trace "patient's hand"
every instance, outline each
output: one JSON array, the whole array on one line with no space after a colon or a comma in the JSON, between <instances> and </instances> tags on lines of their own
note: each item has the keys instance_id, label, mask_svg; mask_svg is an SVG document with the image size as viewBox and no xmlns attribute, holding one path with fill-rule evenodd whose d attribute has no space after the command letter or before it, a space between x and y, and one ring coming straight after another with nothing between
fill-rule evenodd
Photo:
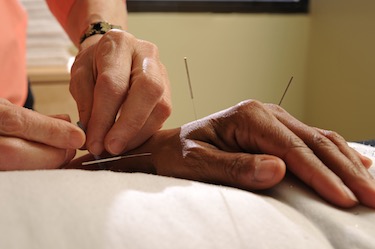
<instances>
[{"instance_id":1,"label":"patient's hand","mask_svg":"<svg viewBox=\"0 0 375 249\"><path fill-rule=\"evenodd\" d=\"M273 186L283 179L285 172L285 167L308 185L329 202L344 207L350 207L355 205L359 202L371 207L375 207L375 182L366 169L371 165L371 160L359 154L349 147L344 139L336 133L307 126L293 117L280 107L276 105L266 104L250 100L197 121L185 125L178 129L160 131L134 152L152 152L151 157L124 160L105 164L109 169L124 171L140 171L231 186L248 190L265 189Z\"/></svg>"},{"instance_id":2,"label":"patient's hand","mask_svg":"<svg viewBox=\"0 0 375 249\"><path fill-rule=\"evenodd\" d=\"M0 99L0 170L42 169L49 168L58 168L72 160L75 154L75 149L79 148L84 144L85 138L85 134L77 127L68 122L70 117L61 115L54 118L42 115L38 113L12 104L8 101L4 99Z\"/></svg>"}]
</instances>

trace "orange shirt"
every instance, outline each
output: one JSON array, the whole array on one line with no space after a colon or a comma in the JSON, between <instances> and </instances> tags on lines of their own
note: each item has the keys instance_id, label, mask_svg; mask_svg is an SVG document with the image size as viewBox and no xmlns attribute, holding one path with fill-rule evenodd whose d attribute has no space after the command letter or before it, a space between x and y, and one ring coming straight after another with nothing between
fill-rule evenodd
<instances>
[{"instance_id":1,"label":"orange shirt","mask_svg":"<svg viewBox=\"0 0 375 249\"><path fill-rule=\"evenodd\" d=\"M46 0L47 3L51 11L59 22L60 24L65 25L66 21L67 21L67 17L73 4L76 1L74 0Z\"/></svg>"},{"instance_id":2,"label":"orange shirt","mask_svg":"<svg viewBox=\"0 0 375 249\"><path fill-rule=\"evenodd\" d=\"M27 13L19 1L20 0L1 0L0 5L0 20L1 26L0 49L0 98L5 98L15 104L22 106L24 105L27 95L27 83L26 60L26 40L27 18ZM75 0L47 0L50 8L53 13L60 22L65 23L66 19L71 7Z\"/></svg>"},{"instance_id":3,"label":"orange shirt","mask_svg":"<svg viewBox=\"0 0 375 249\"><path fill-rule=\"evenodd\" d=\"M26 38L27 18L27 14L18 0L7 0L5 1L1 1L0 8L1 37L0 40L0 97L5 98L17 105L23 106L27 95L26 55Z\"/></svg>"}]
</instances>

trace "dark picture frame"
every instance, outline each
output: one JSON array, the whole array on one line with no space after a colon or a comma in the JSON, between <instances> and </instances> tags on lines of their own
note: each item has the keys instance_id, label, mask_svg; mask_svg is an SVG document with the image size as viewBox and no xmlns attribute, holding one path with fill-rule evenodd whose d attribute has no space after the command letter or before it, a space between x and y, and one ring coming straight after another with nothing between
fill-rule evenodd
<instances>
[{"instance_id":1,"label":"dark picture frame","mask_svg":"<svg viewBox=\"0 0 375 249\"><path fill-rule=\"evenodd\" d=\"M129 12L202 12L225 13L308 13L308 0L127 0L127 8Z\"/></svg>"}]
</instances>

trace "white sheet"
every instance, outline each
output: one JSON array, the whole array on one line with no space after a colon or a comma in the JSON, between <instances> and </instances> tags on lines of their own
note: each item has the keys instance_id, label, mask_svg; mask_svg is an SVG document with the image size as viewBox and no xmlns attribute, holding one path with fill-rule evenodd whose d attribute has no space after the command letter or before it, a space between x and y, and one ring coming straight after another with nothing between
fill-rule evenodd
<instances>
[{"instance_id":1,"label":"white sheet","mask_svg":"<svg viewBox=\"0 0 375 249\"><path fill-rule=\"evenodd\" d=\"M44 171L0 172L0 248L36 248L40 249L49 248L88 248L92 249L107 248L289 248L375 248L375 211L361 206L347 210L342 210L329 205L293 178L289 178L273 189L262 194L256 194L236 189L171 178L142 174L117 173L105 171L94 172L77 170L52 170Z\"/></svg>"}]
</instances>

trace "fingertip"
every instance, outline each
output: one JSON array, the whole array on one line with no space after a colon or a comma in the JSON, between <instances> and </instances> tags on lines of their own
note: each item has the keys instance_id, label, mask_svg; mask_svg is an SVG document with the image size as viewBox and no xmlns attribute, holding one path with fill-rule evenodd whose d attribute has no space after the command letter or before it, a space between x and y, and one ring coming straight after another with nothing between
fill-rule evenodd
<instances>
[{"instance_id":1,"label":"fingertip","mask_svg":"<svg viewBox=\"0 0 375 249\"><path fill-rule=\"evenodd\" d=\"M354 194L347 186L343 184L342 187L343 192L346 194L346 198L345 199L341 205L344 207L349 208L358 205L359 202L357 198Z\"/></svg>"},{"instance_id":2,"label":"fingertip","mask_svg":"<svg viewBox=\"0 0 375 249\"><path fill-rule=\"evenodd\" d=\"M87 146L88 151L92 154L95 155L101 155L104 149L103 145L102 143L97 141L92 141L94 142L89 143Z\"/></svg>"},{"instance_id":3,"label":"fingertip","mask_svg":"<svg viewBox=\"0 0 375 249\"><path fill-rule=\"evenodd\" d=\"M78 149L84 146L86 141L86 136L84 132L80 129L74 129L70 134L70 140L69 138L70 143L69 144L70 148L74 149Z\"/></svg>"},{"instance_id":4,"label":"fingertip","mask_svg":"<svg viewBox=\"0 0 375 249\"><path fill-rule=\"evenodd\" d=\"M254 178L256 181L263 182L268 181L272 181L276 178L280 178L280 173L282 173L282 170L281 170L283 162L275 158L267 157L266 158L262 158L259 163L259 164L255 165Z\"/></svg>"},{"instance_id":5,"label":"fingertip","mask_svg":"<svg viewBox=\"0 0 375 249\"><path fill-rule=\"evenodd\" d=\"M270 188L274 186L278 183L284 178L286 170L286 166L283 160L279 158L273 156L267 155L259 156L258 160L255 160L254 170L250 173L253 174L249 177L253 180L248 183L252 189L265 189Z\"/></svg>"},{"instance_id":6,"label":"fingertip","mask_svg":"<svg viewBox=\"0 0 375 249\"><path fill-rule=\"evenodd\" d=\"M353 148L352 149L357 155L360 159L362 163L367 169L371 167L373 163L372 159L364 155L358 151Z\"/></svg>"},{"instance_id":7,"label":"fingertip","mask_svg":"<svg viewBox=\"0 0 375 249\"><path fill-rule=\"evenodd\" d=\"M356 206L359 202L356 196L351 189L344 184L337 176L330 173L331 174L326 174L327 178L318 177L314 178L316 180L311 183L313 187L318 194L328 202L334 205L338 206L342 208L350 208Z\"/></svg>"},{"instance_id":8,"label":"fingertip","mask_svg":"<svg viewBox=\"0 0 375 249\"><path fill-rule=\"evenodd\" d=\"M350 185L351 190L359 201L359 203L371 208L375 208L375 183L373 178L369 178L365 178L359 179L355 186Z\"/></svg>"},{"instance_id":9,"label":"fingertip","mask_svg":"<svg viewBox=\"0 0 375 249\"><path fill-rule=\"evenodd\" d=\"M363 155L360 156L362 157L360 157L363 164L367 169L371 167L373 163L372 159Z\"/></svg>"},{"instance_id":10,"label":"fingertip","mask_svg":"<svg viewBox=\"0 0 375 249\"><path fill-rule=\"evenodd\" d=\"M118 138L113 138L107 143L106 144L106 148L108 152L114 155L117 155L121 153L125 150L126 145L126 141L122 139Z\"/></svg>"}]
</instances>

